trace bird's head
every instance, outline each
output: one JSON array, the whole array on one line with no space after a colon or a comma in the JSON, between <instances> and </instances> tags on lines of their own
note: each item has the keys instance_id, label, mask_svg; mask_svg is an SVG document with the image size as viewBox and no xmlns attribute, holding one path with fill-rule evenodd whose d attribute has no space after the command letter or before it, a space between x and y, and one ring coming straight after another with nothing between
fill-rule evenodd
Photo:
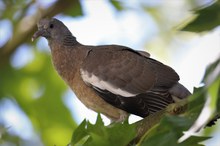
<instances>
[{"instance_id":1,"label":"bird's head","mask_svg":"<svg viewBox=\"0 0 220 146\"><path fill-rule=\"evenodd\" d=\"M61 39L65 36L62 36L68 34L72 35L70 31L68 29L62 22L57 19L53 18L49 19L50 18L44 18L46 19L41 19L37 24L38 29L34 34L32 38L32 42L33 41L39 37L42 36L40 37L45 37L48 41L59 40L63 40Z\"/></svg>"}]
</instances>

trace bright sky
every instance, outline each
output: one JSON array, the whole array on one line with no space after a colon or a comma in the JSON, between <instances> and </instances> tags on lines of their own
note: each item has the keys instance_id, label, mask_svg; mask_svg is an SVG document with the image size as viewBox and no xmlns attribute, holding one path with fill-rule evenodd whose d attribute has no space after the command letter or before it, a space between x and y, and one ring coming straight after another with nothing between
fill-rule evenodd
<instances>
[{"instance_id":1,"label":"bright sky","mask_svg":"<svg viewBox=\"0 0 220 146\"><path fill-rule=\"evenodd\" d=\"M127 46L136 49L144 49L146 45L146 40L151 40L153 35L154 36L158 35L158 29L156 24L152 18L147 13L143 13L143 10L134 8L130 9L125 12L117 13L113 6L109 5L107 1L87 1L83 0L83 8L85 12L85 16L72 19L68 17L56 16L65 23L79 42L90 45L113 44L118 44ZM208 34L194 35L190 38L177 34L176 44L169 47L175 47L175 50L169 54L170 59L168 60L158 57L161 56L158 52L151 49L152 56L158 60L165 60L164 63L173 67L181 77L181 83L192 91L194 86L199 86L206 67L210 63L220 56L220 28L218 28ZM78 124L85 118L88 119L94 124L96 117L96 113L89 110L75 97L72 91L68 91L64 97L64 102L71 111ZM31 130L30 125L28 126L30 130L22 130L22 129L27 129L28 124L22 125L24 124L19 125L18 123L29 123L29 121L24 118L25 122L21 118L15 116L14 115L23 113L21 111L11 108L7 112L11 114L3 114L3 107L0 111L0 116L4 118L14 129L17 134L21 131L23 136L28 135ZM26 58L18 64L16 64L17 61L16 56L12 59L12 64L16 67L20 67L26 64L31 58ZM23 54L23 51L29 53L31 56L31 52L27 52L27 46L22 46L19 56ZM47 46L47 43L45 39L40 39L38 45L43 45L40 43L44 42L43 46ZM132 122L140 119L134 116L129 120ZM161 3L159 1L155 1L152 5ZM1 28L0 30L0 34L5 34ZM105 118L106 125L110 121ZM182 7L179 3L175 6ZM132 4L136 2L131 0ZM17 118L15 123L12 122ZM3 22L7 24L9 22ZM8 115L13 116L13 118L9 116Z\"/></svg>"}]
</instances>

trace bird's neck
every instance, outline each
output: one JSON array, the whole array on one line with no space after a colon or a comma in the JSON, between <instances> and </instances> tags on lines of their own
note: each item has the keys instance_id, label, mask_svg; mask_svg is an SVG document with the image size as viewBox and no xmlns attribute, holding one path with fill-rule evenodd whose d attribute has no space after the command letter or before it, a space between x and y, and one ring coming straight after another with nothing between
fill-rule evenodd
<instances>
[{"instance_id":1,"label":"bird's neck","mask_svg":"<svg viewBox=\"0 0 220 146\"><path fill-rule=\"evenodd\" d=\"M70 33L65 33L65 34L61 36L57 36L57 37L52 39L48 39L49 45L51 49L55 48L57 48L53 46L56 46L57 44L67 47L73 47L78 44L79 44L76 39L76 37L75 37Z\"/></svg>"},{"instance_id":2,"label":"bird's neck","mask_svg":"<svg viewBox=\"0 0 220 146\"><path fill-rule=\"evenodd\" d=\"M70 46L70 47L75 45L78 44L77 39L76 41L76 37L75 37L70 33L67 34L66 33L62 40L63 47L64 46Z\"/></svg>"},{"instance_id":3,"label":"bird's neck","mask_svg":"<svg viewBox=\"0 0 220 146\"><path fill-rule=\"evenodd\" d=\"M87 53L88 52L86 47L77 42L78 43L70 42L67 41L62 43L56 42L55 42L49 46L51 47L52 61L53 63L55 68L61 77L69 84L71 84L71 81L74 79L75 75L79 69L81 64Z\"/></svg>"}]
</instances>

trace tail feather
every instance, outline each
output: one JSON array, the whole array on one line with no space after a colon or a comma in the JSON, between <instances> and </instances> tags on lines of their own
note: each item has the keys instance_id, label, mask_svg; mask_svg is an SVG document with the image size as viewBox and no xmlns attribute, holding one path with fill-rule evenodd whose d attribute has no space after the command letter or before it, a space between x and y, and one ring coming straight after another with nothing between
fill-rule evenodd
<instances>
[{"instance_id":1,"label":"tail feather","mask_svg":"<svg viewBox=\"0 0 220 146\"><path fill-rule=\"evenodd\" d=\"M178 97L176 98L182 99L186 98L191 95L190 91L181 84L179 83L175 84L169 91L169 93L173 96Z\"/></svg>"},{"instance_id":2,"label":"tail feather","mask_svg":"<svg viewBox=\"0 0 220 146\"><path fill-rule=\"evenodd\" d=\"M169 91L169 93L173 96L178 98L179 99L184 99L191 95L191 94L188 89L183 86L182 84L178 83L174 85ZM217 114L214 118L210 120L208 124L207 123L206 127L210 127L214 125L215 125L216 122L219 118L220 120L220 114Z\"/></svg>"}]
</instances>

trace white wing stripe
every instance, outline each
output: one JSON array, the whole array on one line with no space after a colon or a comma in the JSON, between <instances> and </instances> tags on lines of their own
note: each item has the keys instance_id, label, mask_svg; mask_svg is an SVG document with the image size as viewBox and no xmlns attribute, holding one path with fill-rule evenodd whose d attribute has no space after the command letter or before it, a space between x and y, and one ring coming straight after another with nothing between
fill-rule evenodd
<instances>
[{"instance_id":1,"label":"white wing stripe","mask_svg":"<svg viewBox=\"0 0 220 146\"><path fill-rule=\"evenodd\" d=\"M116 87L105 81L101 80L96 76L93 74L88 73L88 72L81 69L80 68L81 76L84 82L91 85L103 90L107 90L112 93L118 95L122 95L120 96L127 97L135 96L138 94L129 93L129 92Z\"/></svg>"}]
</instances>

